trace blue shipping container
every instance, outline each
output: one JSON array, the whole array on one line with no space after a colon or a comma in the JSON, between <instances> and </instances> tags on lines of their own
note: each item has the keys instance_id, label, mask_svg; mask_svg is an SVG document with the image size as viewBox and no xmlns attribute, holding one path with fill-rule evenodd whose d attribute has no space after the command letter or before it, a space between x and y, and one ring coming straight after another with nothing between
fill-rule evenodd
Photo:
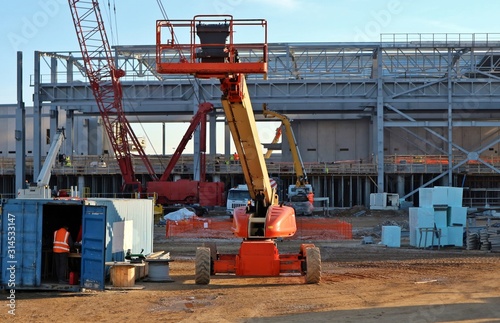
<instances>
[{"instance_id":1,"label":"blue shipping container","mask_svg":"<svg viewBox=\"0 0 500 323\"><path fill-rule=\"evenodd\" d=\"M106 261L120 260L110 251L128 243L129 239L134 253L139 252L138 248L144 249L144 254L151 253L153 248L153 202L149 200L87 200L11 199L2 201L2 211L0 217L1 238L0 249L0 289L51 289L78 290L82 287L94 289L104 289ZM53 232L64 224L68 226L74 241L81 226L83 236L81 251L70 258L70 270L78 272L80 276L80 284L76 286L56 284L55 280L52 256ZM132 226L133 235L115 234L112 227L119 227L120 221Z\"/></svg>"}]
</instances>

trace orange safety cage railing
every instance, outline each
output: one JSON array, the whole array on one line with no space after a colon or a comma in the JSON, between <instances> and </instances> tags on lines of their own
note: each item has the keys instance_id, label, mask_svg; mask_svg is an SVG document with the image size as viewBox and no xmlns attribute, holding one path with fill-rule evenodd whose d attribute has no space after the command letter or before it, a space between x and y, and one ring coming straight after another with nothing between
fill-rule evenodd
<instances>
[{"instance_id":1,"label":"orange safety cage railing","mask_svg":"<svg viewBox=\"0 0 500 323\"><path fill-rule=\"evenodd\" d=\"M222 78L234 73L252 74L267 74L267 21L262 19L235 19L230 15L199 15L190 20L158 20L156 24L156 63L157 71L162 74L190 74L200 78ZM245 27L252 27L252 36L257 35L253 30L258 27L261 29L263 43L235 43L234 34L240 29L248 29ZM185 31L189 32L190 44L179 44L176 37L185 36Z\"/></svg>"}]
</instances>

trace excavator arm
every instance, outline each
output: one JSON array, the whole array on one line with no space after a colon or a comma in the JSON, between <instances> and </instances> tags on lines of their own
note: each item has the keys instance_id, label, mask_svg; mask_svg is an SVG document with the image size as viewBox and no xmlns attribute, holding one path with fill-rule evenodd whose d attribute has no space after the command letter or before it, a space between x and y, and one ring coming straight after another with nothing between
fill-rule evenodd
<instances>
[{"instance_id":1,"label":"excavator arm","mask_svg":"<svg viewBox=\"0 0 500 323\"><path fill-rule=\"evenodd\" d=\"M66 137L65 136L64 127L56 131L55 137L52 142L42 168L37 178L36 183L38 187L44 187L49 185L51 174L52 169L54 166L59 150L62 145L63 141Z\"/></svg>"},{"instance_id":2,"label":"excavator arm","mask_svg":"<svg viewBox=\"0 0 500 323\"><path fill-rule=\"evenodd\" d=\"M291 120L286 116L274 111L267 109L267 105L265 103L263 106L263 113L266 118L276 118L280 119L285 129L285 133L290 146L292 157L294 163L294 167L296 174L296 187L302 187L309 183L308 182L307 174L305 170L296 139L291 126Z\"/></svg>"},{"instance_id":3,"label":"excavator arm","mask_svg":"<svg viewBox=\"0 0 500 323\"><path fill-rule=\"evenodd\" d=\"M276 129L275 138L274 136L272 143L271 141L271 145L277 144L280 138L282 133L281 128L281 126L280 126ZM274 149L272 148L268 148L268 149L264 156L266 160L270 158L272 154Z\"/></svg>"},{"instance_id":4,"label":"excavator arm","mask_svg":"<svg viewBox=\"0 0 500 323\"><path fill-rule=\"evenodd\" d=\"M36 186L35 183L29 185L29 187L25 187L18 190L17 198L23 199L32 198L50 198L52 195L52 191L49 186L50 178L52 173L52 169L54 166L61 146L65 138L64 128L57 129L57 130L50 147L42 168L36 180Z\"/></svg>"}]
</instances>

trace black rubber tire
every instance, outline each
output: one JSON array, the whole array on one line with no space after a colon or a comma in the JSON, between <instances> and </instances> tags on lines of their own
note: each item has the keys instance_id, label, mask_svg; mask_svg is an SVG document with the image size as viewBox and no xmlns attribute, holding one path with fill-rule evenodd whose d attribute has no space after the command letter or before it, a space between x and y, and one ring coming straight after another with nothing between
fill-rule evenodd
<instances>
[{"instance_id":1,"label":"black rubber tire","mask_svg":"<svg viewBox=\"0 0 500 323\"><path fill-rule=\"evenodd\" d=\"M195 283L199 285L208 285L210 281L211 266L210 265L210 248L204 247L198 247L196 251L195 266Z\"/></svg>"},{"instance_id":2,"label":"black rubber tire","mask_svg":"<svg viewBox=\"0 0 500 323\"><path fill-rule=\"evenodd\" d=\"M306 284L316 284L320 283L321 279L321 260L320 251L318 247L312 247L306 249Z\"/></svg>"}]
</instances>

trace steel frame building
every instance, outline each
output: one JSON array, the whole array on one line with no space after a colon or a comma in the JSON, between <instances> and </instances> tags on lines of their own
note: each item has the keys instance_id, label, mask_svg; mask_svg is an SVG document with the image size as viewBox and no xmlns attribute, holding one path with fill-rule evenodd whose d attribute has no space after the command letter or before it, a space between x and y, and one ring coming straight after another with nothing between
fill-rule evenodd
<instances>
[{"instance_id":1,"label":"steel frame building","mask_svg":"<svg viewBox=\"0 0 500 323\"><path fill-rule=\"evenodd\" d=\"M269 44L269 72L266 79L248 74L247 81L257 116L263 103L295 120L293 125L306 163L311 169L313 180L321 195L332 197L331 205L348 206L359 203L367 204L369 193L393 191L412 201L420 186L447 185L468 187L471 204L480 205L500 204L499 170L500 82L500 34L382 34L379 43L283 43ZM114 48L117 65L127 73L123 80L126 113L144 122L189 121L200 100L213 102L217 107L220 95L219 83L209 80L195 81L192 77L155 73L155 46L118 46ZM79 52L35 52L34 89L34 134L42 134L41 119L43 109L50 109L50 134L55 132L61 110L66 115L65 126L76 138L87 118L95 118L99 113L85 77ZM223 114L217 112L210 116L210 154L215 157L215 122L223 120ZM42 159L42 143L35 140L33 151L33 172L37 175ZM76 155L99 155L105 147L105 143L92 148L77 149ZM290 161L290 154L284 141L281 163ZM256 53L240 51L240 56L243 61ZM229 138L226 134L226 155L228 155ZM68 143L75 150L74 139ZM289 179L292 183L293 172L289 172ZM102 140L102 134L93 134ZM351 170L345 169L347 163Z\"/></svg>"}]
</instances>

